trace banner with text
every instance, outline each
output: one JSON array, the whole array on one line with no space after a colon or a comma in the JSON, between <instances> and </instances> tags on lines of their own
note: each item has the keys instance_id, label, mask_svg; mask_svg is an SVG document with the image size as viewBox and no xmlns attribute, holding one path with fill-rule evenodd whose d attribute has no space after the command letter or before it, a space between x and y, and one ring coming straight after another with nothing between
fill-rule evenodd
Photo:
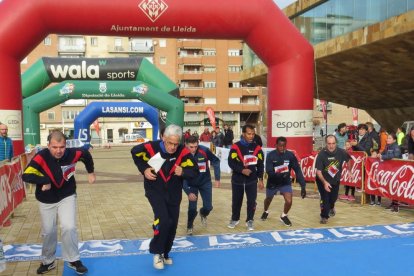
<instances>
[{"instance_id":1,"label":"banner with text","mask_svg":"<svg viewBox=\"0 0 414 276\"><path fill-rule=\"evenodd\" d=\"M414 204L414 161L396 160L381 161L376 158L367 158L365 163L366 183L365 193L372 194L389 198L395 200L401 201L410 204Z\"/></svg>"}]
</instances>

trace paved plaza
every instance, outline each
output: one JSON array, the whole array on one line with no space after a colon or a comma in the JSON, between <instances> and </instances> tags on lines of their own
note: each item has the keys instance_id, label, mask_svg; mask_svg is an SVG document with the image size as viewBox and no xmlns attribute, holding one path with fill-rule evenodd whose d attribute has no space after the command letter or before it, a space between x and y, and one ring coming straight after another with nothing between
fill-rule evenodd
<instances>
[{"instance_id":1,"label":"paved plaza","mask_svg":"<svg viewBox=\"0 0 414 276\"><path fill-rule=\"evenodd\" d=\"M86 172L82 163L78 163L77 171L78 193L78 232L80 241L120 239L135 239L150 238L152 234L152 211L148 202L144 195L143 179L133 163L130 153L131 146L120 146L109 148L96 148L91 151L95 161L95 170L97 178L96 184L88 184ZM307 183L308 198L303 199L299 198L300 187L294 184L294 193L293 206L289 214L293 225L290 229L376 225L413 222L414 213L413 209L403 207L399 213L393 213L383 207L364 205L359 204L361 194L357 193L357 202L347 202L339 201L336 207L337 215L329 221L327 225L319 225L319 199L313 183ZM37 204L33 192L28 189L27 199L16 210L14 216L11 220L11 226L0 229L0 236L5 244L38 244L42 243L40 219ZM221 188L213 187L213 204L214 208L208 219L208 227L202 227L198 217L195 222L194 235L201 235L246 232L245 223L241 223L234 229L227 228L231 212L230 174L222 174ZM278 220L283 207L283 200L282 196L277 196L272 203L268 220L261 222L260 217L263 210L264 191L260 191L258 195L255 225L255 231L265 231L284 230L289 229ZM0 275L35 275L40 261L7 262L7 270ZM183 198L177 236L186 236L187 199ZM61 275L63 270L63 261L59 260L57 269L48 273L48 275ZM241 221L246 218L245 202L243 203ZM384 201L383 206L387 205L390 201Z\"/></svg>"}]
</instances>

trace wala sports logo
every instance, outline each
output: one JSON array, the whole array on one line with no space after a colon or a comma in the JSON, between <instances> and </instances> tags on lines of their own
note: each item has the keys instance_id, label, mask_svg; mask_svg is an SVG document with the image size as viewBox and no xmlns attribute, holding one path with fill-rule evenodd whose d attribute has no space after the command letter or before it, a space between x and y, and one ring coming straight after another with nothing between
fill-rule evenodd
<instances>
[{"instance_id":1,"label":"wala sports logo","mask_svg":"<svg viewBox=\"0 0 414 276\"><path fill-rule=\"evenodd\" d=\"M168 6L163 0L143 0L138 6L147 16L152 22L154 22L167 10Z\"/></svg>"}]
</instances>

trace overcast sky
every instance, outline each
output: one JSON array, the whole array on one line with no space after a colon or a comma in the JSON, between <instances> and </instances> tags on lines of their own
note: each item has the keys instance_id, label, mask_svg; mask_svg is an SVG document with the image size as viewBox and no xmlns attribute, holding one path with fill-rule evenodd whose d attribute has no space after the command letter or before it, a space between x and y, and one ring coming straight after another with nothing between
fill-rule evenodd
<instances>
[{"instance_id":1,"label":"overcast sky","mask_svg":"<svg viewBox=\"0 0 414 276\"><path fill-rule=\"evenodd\" d=\"M287 6L292 3L298 1L296 0L274 0L274 1L278 6L281 9L285 8Z\"/></svg>"}]
</instances>

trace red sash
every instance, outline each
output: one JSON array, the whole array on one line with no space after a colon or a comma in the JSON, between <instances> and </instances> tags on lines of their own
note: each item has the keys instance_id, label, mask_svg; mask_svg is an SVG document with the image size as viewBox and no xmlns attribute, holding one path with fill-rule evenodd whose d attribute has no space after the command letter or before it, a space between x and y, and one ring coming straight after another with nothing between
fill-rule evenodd
<instances>
[{"instance_id":1,"label":"red sash","mask_svg":"<svg viewBox=\"0 0 414 276\"><path fill-rule=\"evenodd\" d=\"M60 183L58 184L55 179L54 176L46 162L41 155L38 155L34 157L34 161L43 169L48 176L52 182L57 188L61 188L65 180L65 179L62 175L62 179ZM80 158L82 154L82 152L80 151L76 151L74 159L72 160L70 164L73 164L77 162Z\"/></svg>"},{"instance_id":2,"label":"red sash","mask_svg":"<svg viewBox=\"0 0 414 276\"><path fill-rule=\"evenodd\" d=\"M234 149L235 149L238 156L241 161L243 162L244 158L243 154L242 154L240 149L237 144L233 144L232 147ZM256 147L253 153L254 156L257 156L258 153L261 149L262 148L258 145L256 145Z\"/></svg>"}]
</instances>

